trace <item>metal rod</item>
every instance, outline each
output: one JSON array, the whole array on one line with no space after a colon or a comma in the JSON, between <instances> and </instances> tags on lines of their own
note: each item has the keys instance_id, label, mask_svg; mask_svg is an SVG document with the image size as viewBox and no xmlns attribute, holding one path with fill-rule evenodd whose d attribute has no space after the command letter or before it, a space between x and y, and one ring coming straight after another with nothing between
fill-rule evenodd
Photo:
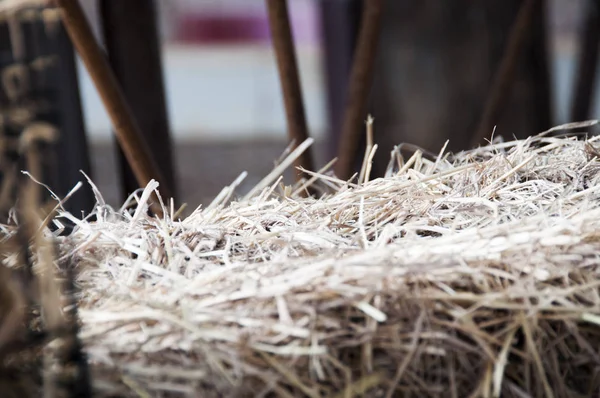
<instances>
[{"instance_id":1,"label":"metal rod","mask_svg":"<svg viewBox=\"0 0 600 398\"><path fill-rule=\"evenodd\" d=\"M349 178L352 173L352 169L358 150L363 123L369 93L373 79L373 73L379 38L383 0L364 0L359 36L357 42L357 47L354 54L352 67L347 95L340 139L338 147L338 160L335 171L337 176L342 179Z\"/></svg>"},{"instance_id":2,"label":"metal rod","mask_svg":"<svg viewBox=\"0 0 600 398\"><path fill-rule=\"evenodd\" d=\"M295 141L294 149L308 138L308 132L306 119L294 45L289 18L287 0L266 0L268 11L269 23L283 95L289 136ZM308 170L314 170L312 152L309 148L297 159L296 166L300 166Z\"/></svg>"},{"instance_id":3,"label":"metal rod","mask_svg":"<svg viewBox=\"0 0 600 398\"><path fill-rule=\"evenodd\" d=\"M143 137L114 75L102 50L96 41L88 22L77 0L56 0L65 27L71 39L95 85L113 125L118 140L140 186L146 186L151 179L162 181L160 173L150 154L148 146ZM172 198L171 192L162 184L159 190L165 200ZM155 202L152 210L158 215L162 215L159 204Z\"/></svg>"},{"instance_id":4,"label":"metal rod","mask_svg":"<svg viewBox=\"0 0 600 398\"><path fill-rule=\"evenodd\" d=\"M471 146L477 146L481 144L484 139L492 133L493 127L497 121L499 115L504 106L513 83L519 56L525 43L525 40L532 24L536 10L542 6L544 0L526 0L521 6L519 10L514 24L511 30L506 48L500 64L493 79L491 91L487 99L482 116L471 142Z\"/></svg>"},{"instance_id":5,"label":"metal rod","mask_svg":"<svg viewBox=\"0 0 600 398\"><path fill-rule=\"evenodd\" d=\"M570 118L572 122L582 121L590 117L592 101L596 79L596 72L598 61L600 38L600 0L588 0L586 5L585 16L585 21L581 32L579 54L577 70L575 77L572 106Z\"/></svg>"}]
</instances>

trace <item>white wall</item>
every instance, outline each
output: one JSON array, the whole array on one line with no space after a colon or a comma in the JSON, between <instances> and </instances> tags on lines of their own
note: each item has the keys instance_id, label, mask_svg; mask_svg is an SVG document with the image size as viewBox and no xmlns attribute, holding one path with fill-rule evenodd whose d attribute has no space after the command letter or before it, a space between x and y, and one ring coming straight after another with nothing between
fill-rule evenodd
<instances>
[{"instance_id":1,"label":"white wall","mask_svg":"<svg viewBox=\"0 0 600 398\"><path fill-rule=\"evenodd\" d=\"M285 116L275 61L270 46L220 47L197 47L169 45L164 48L164 70L168 109L173 136L177 139L224 139L270 137L284 137L286 129ZM319 49L311 45L298 48L298 58L306 112L311 136L320 137L325 129L325 94L321 71L321 55ZM80 62L79 67L83 109L90 140L104 140L110 137L110 123L101 102L89 77Z\"/></svg>"}]
</instances>

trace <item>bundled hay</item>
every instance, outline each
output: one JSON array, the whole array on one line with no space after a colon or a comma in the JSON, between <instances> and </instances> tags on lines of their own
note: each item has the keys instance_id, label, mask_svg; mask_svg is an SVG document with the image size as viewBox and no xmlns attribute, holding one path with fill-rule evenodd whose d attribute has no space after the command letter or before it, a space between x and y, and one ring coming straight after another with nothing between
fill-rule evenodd
<instances>
[{"instance_id":1,"label":"bundled hay","mask_svg":"<svg viewBox=\"0 0 600 398\"><path fill-rule=\"evenodd\" d=\"M77 224L73 233L60 240L60 255L76 264L81 330L79 334L88 355L94 388L100 396L179 396L212 397L220 396L343 397L363 396L466 397L471 396L536 397L588 397L600 391L600 294L600 206L600 163L594 146L598 139L556 138L545 134L521 141L498 143L468 152L426 160L418 151L406 162L394 151L387 177L368 181L369 172L362 172L359 184L344 183L328 172L314 173L315 179L336 191L319 199L300 197L300 191L270 183L226 205L238 181L205 209L197 209L188 218L177 220L171 208L164 220L147 217L148 198L157 185L151 184L118 212L105 205L99 193L95 221L78 219L64 212L59 215Z\"/></svg>"}]
</instances>

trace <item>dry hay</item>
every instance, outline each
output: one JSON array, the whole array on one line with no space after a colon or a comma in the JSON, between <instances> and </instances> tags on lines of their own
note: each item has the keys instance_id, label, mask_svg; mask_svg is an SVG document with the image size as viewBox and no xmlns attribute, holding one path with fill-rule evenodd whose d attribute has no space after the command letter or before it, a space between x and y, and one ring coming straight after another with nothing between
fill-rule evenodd
<instances>
[{"instance_id":1,"label":"dry hay","mask_svg":"<svg viewBox=\"0 0 600 398\"><path fill-rule=\"evenodd\" d=\"M345 397L362 396L466 397L473 396L534 397L587 397L599 393L600 337L599 257L600 241L600 163L594 146L598 138L553 137L546 133L526 140L499 142L473 151L427 159L417 152L406 163L394 151L387 177L368 181L367 166L356 184L340 181L327 171L314 174L318 181L336 191L319 199L300 197L300 191L271 182L298 153L292 153L285 164L248 196L227 204L238 180L210 205L179 221L168 208L164 220L147 217L148 198L157 185L151 184L120 209L112 210L97 191L98 204L93 221L62 212L58 215L77 224L72 235L60 238L61 258L71 257L77 265L77 283L81 291L79 314L83 325L79 334L89 357L94 386L100 396L162 397L271 396Z\"/></svg>"}]
</instances>

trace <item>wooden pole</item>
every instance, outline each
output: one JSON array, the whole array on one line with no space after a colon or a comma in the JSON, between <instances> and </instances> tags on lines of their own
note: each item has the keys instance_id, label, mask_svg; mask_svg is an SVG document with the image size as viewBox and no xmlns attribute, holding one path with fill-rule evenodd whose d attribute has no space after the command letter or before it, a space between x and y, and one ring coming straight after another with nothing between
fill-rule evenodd
<instances>
[{"instance_id":1,"label":"wooden pole","mask_svg":"<svg viewBox=\"0 0 600 398\"><path fill-rule=\"evenodd\" d=\"M283 95L289 135L295 142L294 149L308 138L308 131L298 70L294 43L291 30L288 11L287 0L266 0L272 40L276 58ZM297 160L296 166L300 166L308 170L314 170L312 152L309 147Z\"/></svg>"},{"instance_id":2,"label":"wooden pole","mask_svg":"<svg viewBox=\"0 0 600 398\"><path fill-rule=\"evenodd\" d=\"M578 62L574 85L573 98L570 120L572 122L582 121L590 117L592 101L592 96L594 92L600 40L600 0L588 0L585 9L585 21L581 32Z\"/></svg>"},{"instance_id":3,"label":"wooden pole","mask_svg":"<svg viewBox=\"0 0 600 398\"><path fill-rule=\"evenodd\" d=\"M343 180L351 177L353 164L357 154L363 125L363 119L366 118L365 111L373 79L373 73L378 44L383 4L383 0L364 0L360 29L357 45L354 55L348 90L340 139L338 147L338 161L336 165L336 175Z\"/></svg>"},{"instance_id":4,"label":"wooden pole","mask_svg":"<svg viewBox=\"0 0 600 398\"><path fill-rule=\"evenodd\" d=\"M337 156L337 150L339 145L341 126L346 96L347 87L359 30L362 5L362 0L319 0L320 12L320 26L323 36L323 48L325 76L327 92L328 114L328 130L329 134L327 142L327 158L333 158Z\"/></svg>"},{"instance_id":5,"label":"wooden pole","mask_svg":"<svg viewBox=\"0 0 600 398\"><path fill-rule=\"evenodd\" d=\"M118 140L140 186L146 186L151 179L162 181L161 175L151 155L147 145L133 117L130 109L102 50L96 41L78 0L55 0L59 8L64 25L72 41L95 85L113 125ZM159 191L165 201L172 198L171 192L162 184ZM162 212L158 203L154 202L152 209L157 215L162 216Z\"/></svg>"},{"instance_id":6,"label":"wooden pole","mask_svg":"<svg viewBox=\"0 0 600 398\"><path fill-rule=\"evenodd\" d=\"M483 113L471 142L471 146L475 147L481 144L484 139L492 134L493 127L497 121L499 114L503 108L509 95L516 72L519 56L523 48L527 35L531 30L532 22L534 18L536 10L540 9L544 0L527 0L522 3L515 22L511 30L507 46L503 57L494 77L492 84L491 92L486 101Z\"/></svg>"},{"instance_id":7,"label":"wooden pole","mask_svg":"<svg viewBox=\"0 0 600 398\"><path fill-rule=\"evenodd\" d=\"M57 159L58 166L57 187L60 187L59 195L66 195L82 177L80 171L84 171L88 175L92 175L92 171L88 141L81 102L79 81L74 49L62 23L54 34L48 38L59 57L58 65L52 68L52 74L56 80L53 84L58 95L57 110L60 114L61 121L58 125L61 134L57 147ZM85 211L87 215L94 207L95 199L92 190L82 189L74 194L74 196L65 203L65 208L73 214Z\"/></svg>"},{"instance_id":8,"label":"wooden pole","mask_svg":"<svg viewBox=\"0 0 600 398\"><path fill-rule=\"evenodd\" d=\"M108 61L131 108L132 113L140 128L164 180L159 182L173 195L177 195L177 187L173 162L169 125L164 88L160 41L157 24L155 0L130 0L124 1L102 0L98 2L100 8L106 51L108 55ZM118 148L118 159L120 165L124 199L137 188L137 181L121 148Z\"/></svg>"}]
</instances>

